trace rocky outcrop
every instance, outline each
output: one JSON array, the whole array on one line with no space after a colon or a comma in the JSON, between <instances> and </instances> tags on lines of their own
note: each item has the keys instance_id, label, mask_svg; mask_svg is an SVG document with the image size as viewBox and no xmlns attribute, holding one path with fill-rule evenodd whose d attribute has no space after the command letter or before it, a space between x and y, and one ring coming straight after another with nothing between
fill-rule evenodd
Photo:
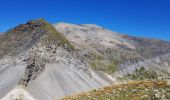
<instances>
[{"instance_id":1,"label":"rocky outcrop","mask_svg":"<svg viewBox=\"0 0 170 100\"><path fill-rule=\"evenodd\" d=\"M27 61L27 66L25 70L25 74L23 78L19 83L20 84L26 87L27 86L29 81L32 80L36 79L45 68L45 61L41 59L43 58L40 57L36 55L38 54L36 54L29 56L29 57Z\"/></svg>"}]
</instances>

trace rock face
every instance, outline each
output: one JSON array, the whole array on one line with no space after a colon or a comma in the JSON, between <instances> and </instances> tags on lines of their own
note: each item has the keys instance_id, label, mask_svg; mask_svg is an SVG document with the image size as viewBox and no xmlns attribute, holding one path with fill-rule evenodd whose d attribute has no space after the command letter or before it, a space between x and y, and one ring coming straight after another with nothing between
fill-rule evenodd
<instances>
[{"instance_id":1,"label":"rock face","mask_svg":"<svg viewBox=\"0 0 170 100\"><path fill-rule=\"evenodd\" d=\"M69 95L77 93L108 85L114 81L114 79L108 75L103 73L98 73L91 70L88 64L79 60L73 46L67 40L63 35L56 31L54 27L41 18L37 20L32 20L25 24L20 25L13 29L9 31L0 38L0 56L1 54L0 63L0 98L3 100L7 100L20 99L25 98L25 100L46 100L57 99Z\"/></svg>"}]
</instances>

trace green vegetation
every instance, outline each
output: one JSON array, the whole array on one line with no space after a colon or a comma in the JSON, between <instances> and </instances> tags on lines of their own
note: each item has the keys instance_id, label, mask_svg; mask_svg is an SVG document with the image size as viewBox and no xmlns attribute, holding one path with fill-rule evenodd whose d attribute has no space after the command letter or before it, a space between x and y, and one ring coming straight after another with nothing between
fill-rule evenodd
<instances>
[{"instance_id":1,"label":"green vegetation","mask_svg":"<svg viewBox=\"0 0 170 100\"><path fill-rule=\"evenodd\" d=\"M97 71L103 71L109 74L112 74L116 71L118 62L117 60L111 60L111 62L108 58L101 54L96 52L89 52L89 54L85 57L90 59L92 60L88 61L90 64L92 69L96 70Z\"/></svg>"},{"instance_id":2,"label":"green vegetation","mask_svg":"<svg viewBox=\"0 0 170 100\"><path fill-rule=\"evenodd\" d=\"M105 64L104 62L103 64L101 60L94 60L96 61L92 61L91 64L92 69L96 70L97 71L103 71L109 74L112 74L116 71L117 67L117 63L116 65L115 61L110 62L112 63L108 62Z\"/></svg>"},{"instance_id":3,"label":"green vegetation","mask_svg":"<svg viewBox=\"0 0 170 100\"><path fill-rule=\"evenodd\" d=\"M95 70L97 70L97 66L98 66L95 62L91 62L91 68Z\"/></svg>"},{"instance_id":4,"label":"green vegetation","mask_svg":"<svg viewBox=\"0 0 170 100\"><path fill-rule=\"evenodd\" d=\"M45 25L42 27L48 32L49 32L47 39L47 42L50 44L58 44L62 46L66 46L67 44L68 48L73 49L75 48L70 44L70 43L63 35L56 31L55 27L47 22L43 19L39 19L39 21L43 22Z\"/></svg>"},{"instance_id":5,"label":"green vegetation","mask_svg":"<svg viewBox=\"0 0 170 100\"><path fill-rule=\"evenodd\" d=\"M105 70L104 68L104 72L107 72L108 74L112 74L116 71L117 67L117 65L115 61L112 61L106 68Z\"/></svg>"},{"instance_id":6,"label":"green vegetation","mask_svg":"<svg viewBox=\"0 0 170 100\"><path fill-rule=\"evenodd\" d=\"M87 53L86 58L88 58L92 60L104 60L105 59L103 55L97 52L88 52L88 55Z\"/></svg>"},{"instance_id":7,"label":"green vegetation","mask_svg":"<svg viewBox=\"0 0 170 100\"><path fill-rule=\"evenodd\" d=\"M128 74L127 77L128 79L135 80L143 80L146 79L144 80L149 79L147 80L154 79L158 79L158 76L156 72L154 71L148 71L143 67L139 68L141 69L136 69L135 73L132 74Z\"/></svg>"},{"instance_id":8,"label":"green vegetation","mask_svg":"<svg viewBox=\"0 0 170 100\"><path fill-rule=\"evenodd\" d=\"M101 69L101 66L104 66L104 63L102 63L102 60L104 60L104 57L100 54L96 52L89 52L88 55L87 54L85 58L87 61L87 57L89 61L88 61L91 66L91 68L97 71Z\"/></svg>"}]
</instances>

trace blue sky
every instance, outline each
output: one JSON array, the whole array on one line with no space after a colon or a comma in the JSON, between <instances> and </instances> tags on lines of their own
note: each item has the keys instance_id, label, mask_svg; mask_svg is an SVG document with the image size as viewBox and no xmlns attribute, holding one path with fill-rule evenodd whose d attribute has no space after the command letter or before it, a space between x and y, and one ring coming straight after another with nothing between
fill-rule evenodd
<instances>
[{"instance_id":1,"label":"blue sky","mask_svg":"<svg viewBox=\"0 0 170 100\"><path fill-rule=\"evenodd\" d=\"M8 31L7 30L14 27L19 24L24 23L29 20L39 18L44 18L51 23L63 22L79 24L96 24L117 32L128 34L134 36L139 36L152 38L156 38L170 41L170 0L0 0L0 32Z\"/></svg>"}]
</instances>

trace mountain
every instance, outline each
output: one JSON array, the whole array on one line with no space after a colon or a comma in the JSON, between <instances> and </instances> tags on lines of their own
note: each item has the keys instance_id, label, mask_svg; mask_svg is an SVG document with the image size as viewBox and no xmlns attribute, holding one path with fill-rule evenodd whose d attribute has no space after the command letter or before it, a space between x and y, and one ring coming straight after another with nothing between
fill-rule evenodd
<instances>
[{"instance_id":1,"label":"mountain","mask_svg":"<svg viewBox=\"0 0 170 100\"><path fill-rule=\"evenodd\" d=\"M133 71L139 67L142 66L149 70L156 72L156 73L161 75L164 78L169 78L170 76L170 42L161 40L153 39L143 38L139 37L123 36L128 41L135 46L137 53L142 56L142 59L138 59L132 60L131 59L120 65L119 64L119 68L122 68L126 74L129 70L131 73L132 69Z\"/></svg>"},{"instance_id":2,"label":"mountain","mask_svg":"<svg viewBox=\"0 0 170 100\"><path fill-rule=\"evenodd\" d=\"M114 70L114 68L118 64L116 63L124 59L128 59L130 57L138 57L134 51L135 47L127 42L123 37L122 39L122 35L115 32L113 32L103 28L96 25L87 24L79 25L69 24L63 23L59 23L54 25L57 30L65 36L76 49L82 59L83 60L87 61L92 67L94 69L98 71L98 70L102 70L109 73L113 73ZM124 57L121 57L121 52L123 56L124 54ZM128 51L128 55L127 53Z\"/></svg>"},{"instance_id":3,"label":"mountain","mask_svg":"<svg viewBox=\"0 0 170 100\"><path fill-rule=\"evenodd\" d=\"M160 40L129 36L115 32L109 30L93 24L79 24L81 25L64 23L50 24L43 19L39 19L35 20L32 20L18 26L0 35L0 99L3 100L52 100L60 99L64 97L77 94L99 88L111 85L112 83L118 84L122 81L131 80L151 80L168 79L170 76L170 42ZM142 86L146 83L151 83L150 82L141 82ZM153 81L154 86L160 86ZM161 87L166 88L161 85ZM93 93L99 92L97 91Z\"/></svg>"},{"instance_id":4,"label":"mountain","mask_svg":"<svg viewBox=\"0 0 170 100\"><path fill-rule=\"evenodd\" d=\"M32 20L26 23L27 24L22 24L8 31L3 35L1 36L0 41L0 84L0 96L1 100L12 100L16 99L29 100L46 100L57 99L65 96L97 88L105 86L111 84L115 79L105 73L100 72L96 73L96 72L90 69L88 64L78 59L77 55L74 48L66 38L61 34L49 23L42 19L38 19L36 20Z\"/></svg>"},{"instance_id":5,"label":"mountain","mask_svg":"<svg viewBox=\"0 0 170 100\"><path fill-rule=\"evenodd\" d=\"M169 77L170 69L170 60L169 62L170 56L170 42L160 40L129 36L125 35L105 29L99 26L91 24L81 24L81 25L62 23L57 23L59 24L54 24L55 28L66 37L75 48L79 54L81 59L87 61L91 66L91 68L97 71L103 71L112 74L116 71L117 72L121 72L121 74L127 74L133 72L137 69L140 69L140 67L144 67L148 70L155 71L159 74L163 74L165 76Z\"/></svg>"}]
</instances>

